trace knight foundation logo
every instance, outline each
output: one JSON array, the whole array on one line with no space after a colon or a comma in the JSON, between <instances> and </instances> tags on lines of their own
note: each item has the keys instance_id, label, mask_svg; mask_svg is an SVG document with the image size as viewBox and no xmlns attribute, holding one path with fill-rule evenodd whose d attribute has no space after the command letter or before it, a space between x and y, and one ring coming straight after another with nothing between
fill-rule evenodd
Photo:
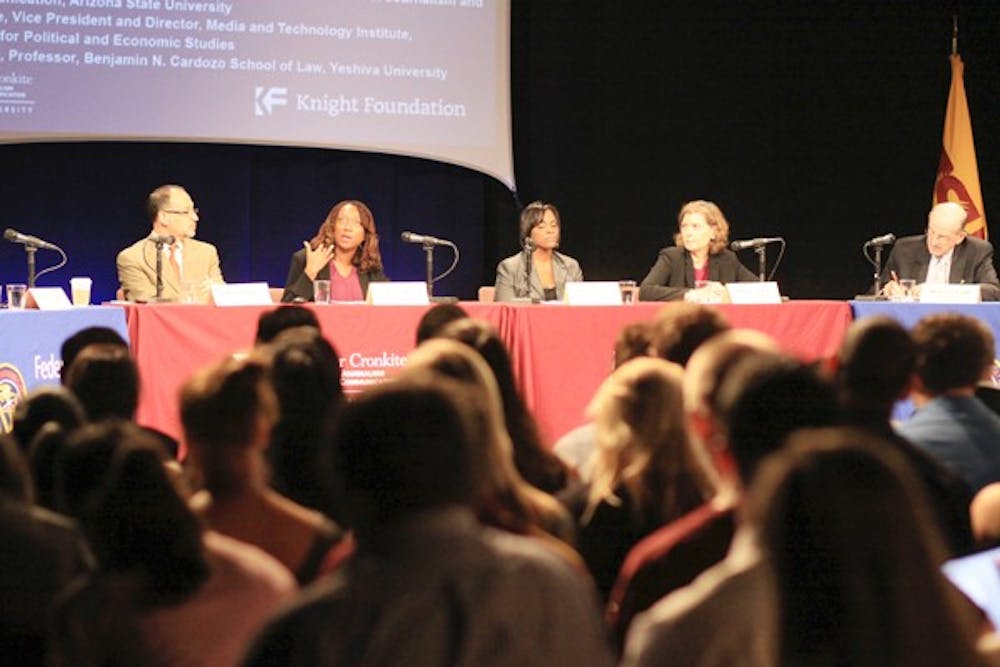
<instances>
[{"instance_id":1,"label":"knight foundation logo","mask_svg":"<svg viewBox=\"0 0 1000 667\"><path fill-rule=\"evenodd\" d=\"M26 395L27 391L24 379L17 367L9 363L0 363L0 432L9 433L12 429L14 411L19 400Z\"/></svg>"}]
</instances>

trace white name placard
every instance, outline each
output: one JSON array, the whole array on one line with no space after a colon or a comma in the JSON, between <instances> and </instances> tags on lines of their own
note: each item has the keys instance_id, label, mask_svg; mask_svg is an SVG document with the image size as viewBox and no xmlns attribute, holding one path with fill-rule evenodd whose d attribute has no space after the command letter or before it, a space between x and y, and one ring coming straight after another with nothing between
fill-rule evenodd
<instances>
[{"instance_id":1,"label":"white name placard","mask_svg":"<svg viewBox=\"0 0 1000 667\"><path fill-rule=\"evenodd\" d=\"M36 308L40 310L56 310L69 309L73 307L64 290L59 287L36 287L28 290L27 299L26 304L28 308Z\"/></svg>"},{"instance_id":2,"label":"white name placard","mask_svg":"<svg viewBox=\"0 0 1000 667\"><path fill-rule=\"evenodd\" d=\"M726 287L729 295L730 302L734 304L781 304L781 296L777 283L773 281L765 282L740 282L728 283Z\"/></svg>"},{"instance_id":3,"label":"white name placard","mask_svg":"<svg viewBox=\"0 0 1000 667\"><path fill-rule=\"evenodd\" d=\"M215 305L222 306L271 305L272 301L268 284L264 282L254 282L252 283L235 283L215 284L211 285L212 298Z\"/></svg>"},{"instance_id":4,"label":"white name placard","mask_svg":"<svg viewBox=\"0 0 1000 667\"><path fill-rule=\"evenodd\" d=\"M950 284L924 283L920 288L919 301L923 303L935 303L962 304L979 303L981 299L981 290L979 284Z\"/></svg>"},{"instance_id":5,"label":"white name placard","mask_svg":"<svg viewBox=\"0 0 1000 667\"><path fill-rule=\"evenodd\" d=\"M428 305L429 301L426 283L421 281L403 281L399 282L369 282L366 302L376 305Z\"/></svg>"},{"instance_id":6,"label":"white name placard","mask_svg":"<svg viewBox=\"0 0 1000 667\"><path fill-rule=\"evenodd\" d=\"M564 301L571 305L622 305L621 287L617 281L572 281L565 283Z\"/></svg>"}]
</instances>

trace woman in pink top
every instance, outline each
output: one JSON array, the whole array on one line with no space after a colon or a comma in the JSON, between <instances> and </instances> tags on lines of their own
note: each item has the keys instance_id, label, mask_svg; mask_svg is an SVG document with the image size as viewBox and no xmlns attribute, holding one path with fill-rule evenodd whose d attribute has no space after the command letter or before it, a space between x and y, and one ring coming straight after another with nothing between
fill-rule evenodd
<instances>
[{"instance_id":1,"label":"woman in pink top","mask_svg":"<svg viewBox=\"0 0 1000 667\"><path fill-rule=\"evenodd\" d=\"M303 248L293 254L282 301L313 301L313 282L318 279L331 280L331 300L336 301L359 301L365 299L369 282L388 280L383 271L374 216L365 204L356 200L345 200L334 205L312 240L303 243Z\"/></svg>"}]
</instances>

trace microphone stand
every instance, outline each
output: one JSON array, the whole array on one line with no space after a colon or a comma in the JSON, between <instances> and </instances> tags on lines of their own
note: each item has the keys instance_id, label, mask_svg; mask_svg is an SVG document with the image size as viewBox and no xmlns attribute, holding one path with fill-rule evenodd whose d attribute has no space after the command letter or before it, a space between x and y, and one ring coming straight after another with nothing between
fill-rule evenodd
<instances>
[{"instance_id":1,"label":"microphone stand","mask_svg":"<svg viewBox=\"0 0 1000 667\"><path fill-rule=\"evenodd\" d=\"M875 269L873 282L874 288L873 296L877 298L880 296L882 286L881 283L882 257L882 245L878 243L875 247L875 259L874 261Z\"/></svg>"},{"instance_id":2,"label":"microphone stand","mask_svg":"<svg viewBox=\"0 0 1000 667\"><path fill-rule=\"evenodd\" d=\"M429 300L433 298L433 259L434 245L432 242L424 241L422 245L426 255L426 276L427 292Z\"/></svg>"},{"instance_id":3,"label":"microphone stand","mask_svg":"<svg viewBox=\"0 0 1000 667\"><path fill-rule=\"evenodd\" d=\"M162 298L163 287L162 272L162 251L164 243L161 239L158 239L154 242L156 250L155 271L156 275L156 290L155 297L156 301L160 301Z\"/></svg>"},{"instance_id":4,"label":"microphone stand","mask_svg":"<svg viewBox=\"0 0 1000 667\"><path fill-rule=\"evenodd\" d=\"M530 237L525 237L523 245L524 260L526 275L526 289L525 293L517 296L525 298L530 298L531 288L531 278L533 266L533 256L534 244Z\"/></svg>"},{"instance_id":5,"label":"microphone stand","mask_svg":"<svg viewBox=\"0 0 1000 667\"><path fill-rule=\"evenodd\" d=\"M37 251L37 248L29 244L25 244L24 248L26 253L28 276L28 288L30 289L35 287L36 277L36 260L35 255Z\"/></svg>"},{"instance_id":6,"label":"microphone stand","mask_svg":"<svg viewBox=\"0 0 1000 667\"><path fill-rule=\"evenodd\" d=\"M758 273L760 282L766 282L766 245L761 245L754 248L754 250L758 256Z\"/></svg>"}]
</instances>

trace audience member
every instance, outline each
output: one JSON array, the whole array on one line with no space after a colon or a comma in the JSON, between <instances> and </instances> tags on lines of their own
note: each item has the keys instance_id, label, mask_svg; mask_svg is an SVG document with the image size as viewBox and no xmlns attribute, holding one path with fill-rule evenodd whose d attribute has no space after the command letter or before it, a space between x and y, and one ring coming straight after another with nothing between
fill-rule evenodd
<instances>
[{"instance_id":1,"label":"audience member","mask_svg":"<svg viewBox=\"0 0 1000 667\"><path fill-rule=\"evenodd\" d=\"M476 451L486 463L486 469L474 503L480 521L487 525L517 533L539 537L552 536L569 545L574 541L575 531L571 517L555 499L525 481L514 466L513 445L504 425L501 398L493 374L480 355L461 342L445 339L428 340L411 353L408 359L407 372L430 372L457 381L464 391L470 416L476 420L479 447ZM577 555L564 545L545 542L574 564L583 566Z\"/></svg>"},{"instance_id":2,"label":"audience member","mask_svg":"<svg viewBox=\"0 0 1000 667\"><path fill-rule=\"evenodd\" d=\"M454 321L467 318L468 314L460 305L448 303L441 303L433 306L424 313L417 326L416 333L416 344L419 345L431 338L439 336L441 330Z\"/></svg>"},{"instance_id":3,"label":"audience member","mask_svg":"<svg viewBox=\"0 0 1000 667\"><path fill-rule=\"evenodd\" d=\"M685 366L696 349L706 341L730 328L726 318L716 308L694 303L679 303L661 308L652 324L652 338L650 344L650 356L655 356Z\"/></svg>"},{"instance_id":4,"label":"audience member","mask_svg":"<svg viewBox=\"0 0 1000 667\"><path fill-rule=\"evenodd\" d=\"M593 576L603 601L607 597L628 550L638 541L660 526L685 514L706 501L714 492L714 480L692 451L684 426L681 381L683 370L675 364L660 359L638 358L621 365L599 388L588 410L597 427L597 449L590 485L562 496L579 523L578 548Z\"/></svg>"},{"instance_id":5,"label":"audience member","mask_svg":"<svg viewBox=\"0 0 1000 667\"><path fill-rule=\"evenodd\" d=\"M110 418L132 420L138 405L139 391L139 370L127 349L115 344L91 344L81 350L67 371L65 384L74 394L83 406L88 421L92 422Z\"/></svg>"},{"instance_id":6,"label":"audience member","mask_svg":"<svg viewBox=\"0 0 1000 667\"><path fill-rule=\"evenodd\" d=\"M305 326L312 327L319 331L321 327L314 311L308 308L296 305L283 305L268 311L264 312L259 316L257 330L255 337L255 344L269 343L285 330Z\"/></svg>"},{"instance_id":7,"label":"audience member","mask_svg":"<svg viewBox=\"0 0 1000 667\"><path fill-rule=\"evenodd\" d=\"M554 493L567 486L572 474L565 464L543 444L536 421L528 409L518 389L514 376L508 350L493 327L488 322L467 318L450 323L441 330L440 337L457 340L476 350L486 362L494 374L502 399L505 423L514 447L514 460L518 471L527 482L547 493Z\"/></svg>"},{"instance_id":8,"label":"audience member","mask_svg":"<svg viewBox=\"0 0 1000 667\"><path fill-rule=\"evenodd\" d=\"M277 492L302 505L325 512L336 519L340 519L336 502L329 498L327 484L318 470L318 460L328 435L329 422L344 402L341 384L341 371L337 352L315 327L305 326L285 330L257 354L265 364L278 401L280 415L272 430L266 454L270 467L270 484Z\"/></svg>"},{"instance_id":9,"label":"audience member","mask_svg":"<svg viewBox=\"0 0 1000 667\"><path fill-rule=\"evenodd\" d=\"M761 567L755 550L746 547L748 540L737 535L724 559L700 575L690 585L674 591L635 618L628 633L623 665L773 665L773 634L767 626L768 601L772 599L766 570ZM742 351L730 366L720 357L720 365L729 367L723 373L721 387L704 394L722 417L729 452L734 461L732 483L747 489L754 481L762 459L781 448L786 438L798 428L833 426L838 412L834 390L813 368L775 353L759 352L752 355Z\"/></svg>"},{"instance_id":10,"label":"audience member","mask_svg":"<svg viewBox=\"0 0 1000 667\"><path fill-rule=\"evenodd\" d=\"M215 530L259 547L276 558L294 573L299 582L305 583L316 577L328 553L345 538L340 527L320 513L293 502L267 486L264 453L278 415L278 400L267 378L265 366L254 360L229 359L199 371L182 387L180 405L182 424L193 462L201 474L205 487L191 499L192 508Z\"/></svg>"},{"instance_id":11,"label":"audience member","mask_svg":"<svg viewBox=\"0 0 1000 667\"><path fill-rule=\"evenodd\" d=\"M163 185L151 192L147 199L147 213L152 226L151 233L119 253L116 261L119 281L125 298L131 301L148 301L158 297L169 300L178 300L182 293L182 282L196 282L201 292L206 292L208 284L224 282L216 246L194 239L200 215L189 194L180 185ZM162 243L162 256L160 262L161 294L157 294L157 245L153 239L169 239L170 242Z\"/></svg>"},{"instance_id":12,"label":"audience member","mask_svg":"<svg viewBox=\"0 0 1000 667\"><path fill-rule=\"evenodd\" d=\"M277 561L255 548L204 529L171 484L157 441L127 422L108 422L82 427L71 439L65 463L63 496L64 510L79 520L97 558L98 571L67 594L57 611L50 643L49 665L81 667L104 665L236 665L252 637L280 603L294 591L292 576Z\"/></svg>"},{"instance_id":13,"label":"audience member","mask_svg":"<svg viewBox=\"0 0 1000 667\"><path fill-rule=\"evenodd\" d=\"M110 327L100 326L90 326L80 330L66 339L61 345L60 356L62 363L60 381L65 385L66 373L79 353L88 346L94 344L102 344L117 345L128 349L128 342L116 331Z\"/></svg>"},{"instance_id":14,"label":"audience member","mask_svg":"<svg viewBox=\"0 0 1000 667\"><path fill-rule=\"evenodd\" d=\"M83 406L72 392L61 386L49 386L45 385L30 391L27 396L18 402L14 412L12 434L23 452L27 453L34 438L46 423L54 423L69 432L82 424L85 418Z\"/></svg>"},{"instance_id":15,"label":"audience member","mask_svg":"<svg viewBox=\"0 0 1000 667\"><path fill-rule=\"evenodd\" d=\"M905 458L921 481L940 531L952 553L958 556L974 549L970 526L969 508L973 495L965 481L931 456L896 433L889 422L895 403L908 392L916 367L916 347L909 333L896 319L879 316L856 321L848 329L837 355L834 380L847 423L870 430L881 437Z\"/></svg>"},{"instance_id":16,"label":"audience member","mask_svg":"<svg viewBox=\"0 0 1000 667\"><path fill-rule=\"evenodd\" d=\"M481 436L467 408L467 393L444 377L411 375L373 390L346 407L334 439L334 473L342 480L348 513L358 538L358 551L330 581L312 591L273 624L258 641L245 665L374 664L511 666L518 665L610 665L591 596L578 575L531 539L478 526L472 509L485 472L475 441Z\"/></svg>"},{"instance_id":17,"label":"audience member","mask_svg":"<svg viewBox=\"0 0 1000 667\"><path fill-rule=\"evenodd\" d=\"M593 455L596 448L596 425L590 421L563 435L553 446L553 452L575 471L581 482L585 483L590 481L593 462ZM648 321L639 321L625 326L619 333L614 345L614 359L613 370L631 359L649 355L652 335L652 327Z\"/></svg>"},{"instance_id":18,"label":"audience member","mask_svg":"<svg viewBox=\"0 0 1000 667\"><path fill-rule=\"evenodd\" d=\"M676 520L666 524L638 542L628 553L619 572L606 607L606 621L620 649L633 618L668 593L690 583L695 577L724 558L735 530L735 518L741 495L741 484L736 476L717 402L717 392L728 371L741 359L760 353L778 353L778 346L771 337L753 330L736 329L718 334L698 348L688 361L683 381L685 420L695 455L703 460L705 466L716 471L719 491L710 500Z\"/></svg>"},{"instance_id":19,"label":"audience member","mask_svg":"<svg viewBox=\"0 0 1000 667\"><path fill-rule=\"evenodd\" d=\"M44 664L46 634L53 605L60 590L78 576L85 574L94 565L80 533L68 519L33 505L31 482L21 453L11 438L0 433L0 544L0 636L0 665L32 666Z\"/></svg>"},{"instance_id":20,"label":"audience member","mask_svg":"<svg viewBox=\"0 0 1000 667\"><path fill-rule=\"evenodd\" d=\"M987 326L975 318L955 313L943 313L924 317L912 330L917 352L916 378L911 396L918 410L911 418L896 428L900 434L962 477L975 493L991 482L1000 481L1000 418L975 397L976 385L986 377L993 365L994 343L992 334Z\"/></svg>"},{"instance_id":21,"label":"audience member","mask_svg":"<svg viewBox=\"0 0 1000 667\"><path fill-rule=\"evenodd\" d=\"M1000 481L984 486L974 497L969 508L971 527L976 546L981 549L992 548L1000 545Z\"/></svg>"}]
</instances>

